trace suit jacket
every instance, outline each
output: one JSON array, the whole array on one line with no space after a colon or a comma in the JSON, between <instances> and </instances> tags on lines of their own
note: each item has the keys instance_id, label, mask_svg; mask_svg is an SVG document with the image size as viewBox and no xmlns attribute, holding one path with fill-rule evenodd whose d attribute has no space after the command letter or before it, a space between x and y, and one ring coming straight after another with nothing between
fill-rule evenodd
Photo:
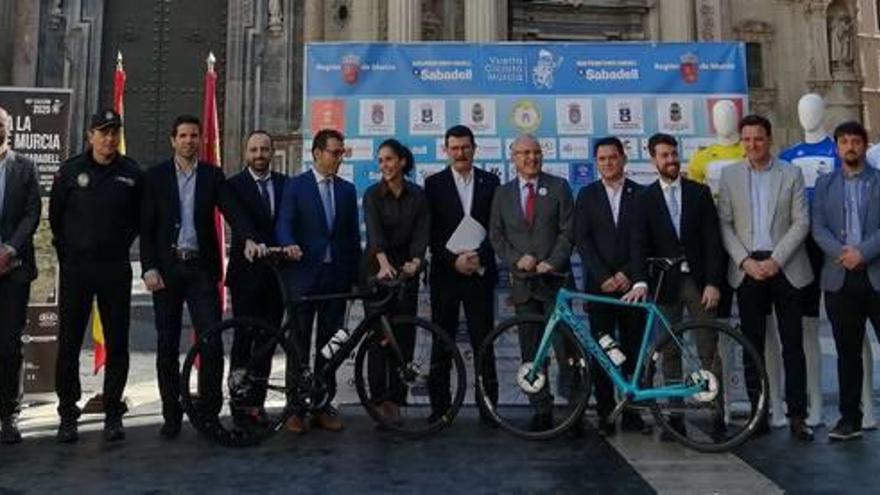
<instances>
[{"instance_id":1,"label":"suit jacket","mask_svg":"<svg viewBox=\"0 0 880 495\"><path fill-rule=\"evenodd\" d=\"M846 270L834 261L840 256L843 247L846 243L846 230L844 184L845 178L842 170L838 169L830 174L820 176L816 183L812 214L812 229L813 237L825 254L821 275L821 288L827 291L837 291L843 286ZM864 177L863 203L859 213L863 236L862 242L856 247L861 253L864 259L869 279L874 290L880 291L880 172L867 165L863 171Z\"/></svg>"},{"instance_id":2,"label":"suit jacket","mask_svg":"<svg viewBox=\"0 0 880 495\"><path fill-rule=\"evenodd\" d=\"M228 187L237 199L243 214L247 216L253 226L255 235L253 241L270 246L278 246L275 233L275 219L279 211L283 192L289 177L281 173L271 172L274 208L274 215L265 209L258 185L248 170L244 170L227 180ZM239 230L233 230L230 255L225 282L230 287L251 290L261 290L266 288L267 284L275 284L273 270L264 264L256 264L247 261L244 256L245 237Z\"/></svg>"},{"instance_id":3,"label":"suit jacket","mask_svg":"<svg viewBox=\"0 0 880 495\"><path fill-rule=\"evenodd\" d=\"M276 236L280 246L299 245L303 253L303 258L290 264L290 286L295 294L307 294L313 291L322 270L333 270L333 279L339 282L339 290L344 290L356 284L361 255L360 236L356 191L353 184L338 177L333 178L335 214L332 230L327 228L322 200L314 172L309 170L290 179L285 187L276 222ZM327 266L323 261L328 245L333 262Z\"/></svg>"},{"instance_id":4,"label":"suit jacket","mask_svg":"<svg viewBox=\"0 0 880 495\"><path fill-rule=\"evenodd\" d=\"M535 203L534 220L530 226L526 221L524 212L521 205L519 179L515 179L499 187L493 199L490 221L490 241L497 254L514 270L517 261L524 255L529 254L552 265L555 271L566 272L570 267L570 258L573 246L572 223L573 202L570 187L566 180L541 172L537 180L537 194ZM535 293L528 289L530 285L514 277L511 289L511 301L516 304L527 302L532 296L543 300L551 296L552 288Z\"/></svg>"},{"instance_id":5,"label":"suit jacket","mask_svg":"<svg viewBox=\"0 0 880 495\"><path fill-rule=\"evenodd\" d=\"M574 241L582 261L585 291L595 293L601 293L601 284L617 272L623 272L630 280L634 280L634 273L631 261L631 234L635 211L636 197L644 187L626 178L622 189L618 217L618 222L615 226L611 207L602 180L595 181L580 190L574 209Z\"/></svg>"},{"instance_id":6,"label":"suit jacket","mask_svg":"<svg viewBox=\"0 0 880 495\"><path fill-rule=\"evenodd\" d=\"M682 177L681 186L680 235L676 233L659 180L647 187L639 196L633 231L633 262L636 281L648 281L646 258L651 257L676 258L683 255L686 259L689 272L700 290L708 284L720 288L724 279L723 249L717 213L711 190L706 186ZM664 286L658 298L662 302L676 299L680 269L670 270L664 279Z\"/></svg>"},{"instance_id":7,"label":"suit jacket","mask_svg":"<svg viewBox=\"0 0 880 495\"><path fill-rule=\"evenodd\" d=\"M449 167L428 177L425 181L425 192L428 202L431 220L430 243L432 261L430 274L432 284L454 283L464 276L455 270L454 264L457 256L445 248L446 244L464 217L464 213L452 171ZM487 235L477 250L481 266L486 269L482 275L474 274L491 284L497 283L497 264L488 234L492 202L499 180L495 175L475 167L472 171L473 175L473 195L470 216L486 229Z\"/></svg>"},{"instance_id":8,"label":"suit jacket","mask_svg":"<svg viewBox=\"0 0 880 495\"><path fill-rule=\"evenodd\" d=\"M143 272L155 269L161 274L166 273L175 261L174 253L181 225L180 200L174 160L168 160L149 169L145 175L145 192L141 215L140 253ZM230 189L220 167L199 161L196 166L196 179L194 205L194 222L199 248L199 266L218 282L221 276L220 249L215 227L215 208L219 208L232 229L247 238L255 238L254 229L247 216L243 214L236 198Z\"/></svg>"},{"instance_id":9,"label":"suit jacket","mask_svg":"<svg viewBox=\"0 0 880 495\"><path fill-rule=\"evenodd\" d=\"M774 246L771 256L781 268L788 281L796 288L807 286L814 278L806 252L804 241L810 229L809 216L804 193L804 180L800 169L772 157L772 167L766 173L770 174L770 202L773 206L770 233ZM753 232L751 215L749 170L747 162L723 168L719 188L718 210L724 246L731 258L728 270L728 281L732 287L737 288L745 277L740 264L751 254L753 242Z\"/></svg>"},{"instance_id":10,"label":"suit jacket","mask_svg":"<svg viewBox=\"0 0 880 495\"><path fill-rule=\"evenodd\" d=\"M15 249L17 257L22 264L7 275L6 279L25 282L35 279L38 274L34 258L33 236L39 223L41 210L41 204L36 166L32 160L9 149L10 158L6 165L6 183L2 213L0 217L0 238L4 244L10 245Z\"/></svg>"}]
</instances>

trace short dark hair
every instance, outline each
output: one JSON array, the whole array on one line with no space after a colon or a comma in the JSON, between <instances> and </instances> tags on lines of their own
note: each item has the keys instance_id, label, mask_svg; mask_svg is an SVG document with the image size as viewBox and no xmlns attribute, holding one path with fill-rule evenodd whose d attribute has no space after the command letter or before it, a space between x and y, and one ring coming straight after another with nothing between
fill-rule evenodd
<instances>
[{"instance_id":1,"label":"short dark hair","mask_svg":"<svg viewBox=\"0 0 880 495\"><path fill-rule=\"evenodd\" d=\"M597 153L599 147L604 146L612 146L616 147L618 151L621 155L625 155L625 149L623 144L621 140L614 136L608 136L599 139L594 143L593 150L593 157L595 157Z\"/></svg>"},{"instance_id":2,"label":"short dark hair","mask_svg":"<svg viewBox=\"0 0 880 495\"><path fill-rule=\"evenodd\" d=\"M868 135L866 130L862 124L856 121L847 121L837 126L834 131L834 139L836 143L843 135L853 135L860 136L866 145L868 142Z\"/></svg>"},{"instance_id":3,"label":"short dark hair","mask_svg":"<svg viewBox=\"0 0 880 495\"><path fill-rule=\"evenodd\" d=\"M743 128L747 126L759 126L763 127L766 132L767 136L772 136L772 127L770 121L766 118L762 116L755 114L747 115L740 120L738 128L741 134Z\"/></svg>"},{"instance_id":4,"label":"short dark hair","mask_svg":"<svg viewBox=\"0 0 880 495\"><path fill-rule=\"evenodd\" d=\"M197 126L200 134L202 129L201 122L199 118L193 115L189 114L183 114L179 115L174 119L171 130L171 137L176 137L178 130L179 126L186 124L193 124Z\"/></svg>"},{"instance_id":5,"label":"short dark hair","mask_svg":"<svg viewBox=\"0 0 880 495\"><path fill-rule=\"evenodd\" d=\"M470 138L472 146L476 147L475 138L473 133L471 129L464 125L455 125L447 130L444 137L444 145L448 145L449 138L452 137L466 137Z\"/></svg>"},{"instance_id":6,"label":"short dark hair","mask_svg":"<svg viewBox=\"0 0 880 495\"><path fill-rule=\"evenodd\" d=\"M402 171L403 175L409 175L414 167L414 157L410 149L394 138L390 138L382 142L377 149L377 152L383 148L390 148L394 153L397 156L405 161Z\"/></svg>"},{"instance_id":7,"label":"short dark hair","mask_svg":"<svg viewBox=\"0 0 880 495\"><path fill-rule=\"evenodd\" d=\"M662 144L669 145L676 148L678 147L678 143L676 139L672 136L668 134L662 133L656 133L649 138L648 143L648 150L651 157L654 157L656 148L657 145Z\"/></svg>"},{"instance_id":8,"label":"short dark hair","mask_svg":"<svg viewBox=\"0 0 880 495\"><path fill-rule=\"evenodd\" d=\"M344 137L342 133L334 129L325 128L318 131L313 138L311 150L313 154L317 150L325 150L327 143L330 139L336 139L343 143Z\"/></svg>"}]
</instances>

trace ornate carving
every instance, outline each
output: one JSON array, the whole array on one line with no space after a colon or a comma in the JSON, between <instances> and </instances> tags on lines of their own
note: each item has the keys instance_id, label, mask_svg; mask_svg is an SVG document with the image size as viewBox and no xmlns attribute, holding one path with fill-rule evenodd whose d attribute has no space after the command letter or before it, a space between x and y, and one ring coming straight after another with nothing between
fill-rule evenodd
<instances>
[{"instance_id":1,"label":"ornate carving","mask_svg":"<svg viewBox=\"0 0 880 495\"><path fill-rule=\"evenodd\" d=\"M833 71L838 70L851 70L854 59L854 39L855 35L854 22L851 16L844 13L840 13L835 16L828 19L828 34L830 53L831 66Z\"/></svg>"},{"instance_id":2,"label":"ornate carving","mask_svg":"<svg viewBox=\"0 0 880 495\"><path fill-rule=\"evenodd\" d=\"M772 25L766 22L754 19L750 19L741 22L734 27L733 30L737 38L744 41L763 41L771 39L775 32L775 30Z\"/></svg>"},{"instance_id":3,"label":"ornate carving","mask_svg":"<svg viewBox=\"0 0 880 495\"><path fill-rule=\"evenodd\" d=\"M283 31L283 16L281 0L268 0L268 18L267 29L270 34L277 35Z\"/></svg>"}]
</instances>

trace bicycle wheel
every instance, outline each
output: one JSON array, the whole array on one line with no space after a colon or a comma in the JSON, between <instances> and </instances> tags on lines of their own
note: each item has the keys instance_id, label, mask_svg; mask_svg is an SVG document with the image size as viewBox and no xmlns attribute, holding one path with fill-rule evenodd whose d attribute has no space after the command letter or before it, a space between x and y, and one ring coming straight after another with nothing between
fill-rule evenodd
<instances>
[{"instance_id":1,"label":"bicycle wheel","mask_svg":"<svg viewBox=\"0 0 880 495\"><path fill-rule=\"evenodd\" d=\"M665 398L652 401L650 407L656 422L682 444L700 452L721 452L729 450L748 439L766 413L768 388L768 383L762 359L746 337L723 323L711 320L691 320L675 326L658 341L647 362L644 379L644 388L702 385L701 391L689 397Z\"/></svg>"},{"instance_id":2,"label":"bicycle wheel","mask_svg":"<svg viewBox=\"0 0 880 495\"><path fill-rule=\"evenodd\" d=\"M466 377L464 361L455 343L440 327L424 319L407 316L397 316L389 319L400 353L395 350L380 328L370 331L358 349L355 360L355 382L358 395L367 412L382 428L409 436L421 436L436 432L450 424L457 414L463 401L466 388ZM380 325L381 319L375 318L375 324Z\"/></svg>"},{"instance_id":3,"label":"bicycle wheel","mask_svg":"<svg viewBox=\"0 0 880 495\"><path fill-rule=\"evenodd\" d=\"M284 341L282 332L262 321L246 318L236 318L224 321L197 339L187 354L181 371L181 398L182 406L194 427L211 440L221 445L236 447L255 445L279 429L292 412L288 405L285 383L285 348L290 347Z\"/></svg>"},{"instance_id":4,"label":"bicycle wheel","mask_svg":"<svg viewBox=\"0 0 880 495\"><path fill-rule=\"evenodd\" d=\"M528 439L545 439L557 436L581 420L588 397L590 378L585 352L570 329L560 322L555 329L552 345L534 383L529 383L525 376L535 365L533 360L545 327L545 319L539 315L517 317L504 321L489 334L478 351L476 364L478 400L486 412L505 430L517 436Z\"/></svg>"}]
</instances>

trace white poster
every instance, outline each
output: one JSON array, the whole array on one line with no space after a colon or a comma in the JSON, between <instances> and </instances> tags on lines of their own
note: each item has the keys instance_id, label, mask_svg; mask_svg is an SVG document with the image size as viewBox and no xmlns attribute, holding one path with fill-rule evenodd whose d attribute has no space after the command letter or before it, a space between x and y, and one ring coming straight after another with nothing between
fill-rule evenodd
<instances>
[{"instance_id":1,"label":"white poster","mask_svg":"<svg viewBox=\"0 0 880 495\"><path fill-rule=\"evenodd\" d=\"M413 135L444 135L446 128L446 122L445 101L441 99L412 99L409 103L409 132Z\"/></svg>"},{"instance_id":2,"label":"white poster","mask_svg":"<svg viewBox=\"0 0 880 495\"><path fill-rule=\"evenodd\" d=\"M395 100L391 99L361 99L359 107L359 134L364 135L381 135L388 136L396 134L395 123Z\"/></svg>"},{"instance_id":3,"label":"white poster","mask_svg":"<svg viewBox=\"0 0 880 495\"><path fill-rule=\"evenodd\" d=\"M586 98L558 98L556 101L556 110L557 132L560 135L568 135L589 134L593 134L592 105L591 100Z\"/></svg>"},{"instance_id":4,"label":"white poster","mask_svg":"<svg viewBox=\"0 0 880 495\"><path fill-rule=\"evenodd\" d=\"M470 128L475 135L496 135L496 107L494 99L486 98L464 98L460 100L460 119L462 123Z\"/></svg>"},{"instance_id":5,"label":"white poster","mask_svg":"<svg viewBox=\"0 0 880 495\"><path fill-rule=\"evenodd\" d=\"M642 101L640 98L628 97L615 97L606 99L607 127L609 134L644 134L644 125Z\"/></svg>"},{"instance_id":6,"label":"white poster","mask_svg":"<svg viewBox=\"0 0 880 495\"><path fill-rule=\"evenodd\" d=\"M661 132L675 135L692 134L695 132L693 102L690 98L674 98L657 98L657 113L658 127Z\"/></svg>"}]
</instances>

